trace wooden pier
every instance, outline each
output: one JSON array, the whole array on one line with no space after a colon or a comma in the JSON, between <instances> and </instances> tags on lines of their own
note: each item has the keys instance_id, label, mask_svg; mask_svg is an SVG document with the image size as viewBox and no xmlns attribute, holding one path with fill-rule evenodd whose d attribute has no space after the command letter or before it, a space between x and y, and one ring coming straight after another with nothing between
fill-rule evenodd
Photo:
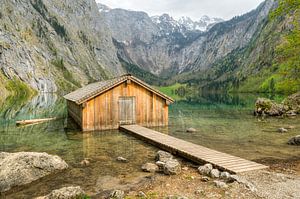
<instances>
[{"instance_id":1,"label":"wooden pier","mask_svg":"<svg viewBox=\"0 0 300 199\"><path fill-rule=\"evenodd\" d=\"M234 156L214 150L198 145L164 134L138 125L126 125L120 127L120 130L129 133L150 143L162 149L178 155L182 157L190 160L197 163L201 164L206 163L210 163L216 167L222 170L228 171L232 173L239 173L256 170L269 168L267 166L260 164Z\"/></svg>"}]
</instances>

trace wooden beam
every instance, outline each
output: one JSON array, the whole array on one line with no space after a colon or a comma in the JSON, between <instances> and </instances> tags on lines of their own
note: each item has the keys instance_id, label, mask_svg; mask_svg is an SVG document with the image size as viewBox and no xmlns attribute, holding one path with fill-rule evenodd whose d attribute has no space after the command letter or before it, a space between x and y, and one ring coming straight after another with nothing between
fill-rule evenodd
<instances>
[{"instance_id":1,"label":"wooden beam","mask_svg":"<svg viewBox=\"0 0 300 199\"><path fill-rule=\"evenodd\" d=\"M53 120L54 120L58 119L56 117L54 118L50 118L40 119L36 119L26 120L16 121L16 125L25 125L36 124L45 122Z\"/></svg>"}]
</instances>

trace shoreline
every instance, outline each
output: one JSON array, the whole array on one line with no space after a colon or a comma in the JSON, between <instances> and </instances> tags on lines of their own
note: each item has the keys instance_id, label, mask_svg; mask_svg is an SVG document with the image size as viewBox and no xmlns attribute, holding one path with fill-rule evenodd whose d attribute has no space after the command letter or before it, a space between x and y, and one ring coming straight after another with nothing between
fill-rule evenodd
<instances>
[{"instance_id":1,"label":"shoreline","mask_svg":"<svg viewBox=\"0 0 300 199\"><path fill-rule=\"evenodd\" d=\"M297 187L290 190L287 188L291 188L291 185L300 184L300 159L295 160L289 160L287 164L283 160L272 164L267 164L271 167L268 169L237 174L256 186L253 191L244 185L236 182L228 184L228 188L219 188L215 186L214 181L215 179L210 178L207 182L203 180L205 176L199 174L196 164L183 160L182 164L183 168L187 167L187 170L183 170L181 174L174 176L166 176L162 174L154 174L153 181L148 184L140 186L138 190L129 191L127 197L130 198L140 198L140 192L143 192L149 198L192 198L243 198L247 199L266 198L281 198L284 196L277 192L265 191L270 187L275 187L279 185L287 190L288 193L284 193L286 197L284 198L298 198L295 194L300 194L300 190ZM293 194L295 196L287 196Z\"/></svg>"}]
</instances>

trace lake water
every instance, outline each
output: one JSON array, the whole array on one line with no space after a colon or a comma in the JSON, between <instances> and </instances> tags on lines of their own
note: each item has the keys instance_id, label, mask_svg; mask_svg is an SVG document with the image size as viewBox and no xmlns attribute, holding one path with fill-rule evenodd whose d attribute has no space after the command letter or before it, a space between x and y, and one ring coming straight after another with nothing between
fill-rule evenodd
<instances>
[{"instance_id":1,"label":"lake water","mask_svg":"<svg viewBox=\"0 0 300 199\"><path fill-rule=\"evenodd\" d=\"M58 155L64 159L71 167L67 170L57 175L48 177L16 191L7 196L13 198L29 198L46 194L53 190L64 186L79 185L89 194L93 195L116 186L133 186L147 174L141 172L140 168L142 164L153 161L157 149L135 138L118 131L110 131L83 133L76 129L75 125L67 119L66 106L63 99L55 95L47 94L35 97L31 102L5 103L0 106L0 151L12 152L25 151L45 152ZM188 141L245 158L258 161L266 159L288 159L300 157L299 147L291 146L285 144L289 138L300 133L300 116L293 118L257 118L252 115L254 103L258 95L244 95L205 94L196 100L182 101L171 105L169 113L170 123L168 127L154 129ZM41 118L58 116L58 120L36 125L21 127L15 127L15 120ZM276 131L279 127L293 127L287 134L281 134ZM79 163L85 158L90 158L92 163L88 166L83 166ZM118 156L126 157L130 163L122 163L115 161ZM186 129L191 127L198 130L194 133L186 133ZM273 96L277 100L281 100L283 96Z\"/></svg>"}]
</instances>

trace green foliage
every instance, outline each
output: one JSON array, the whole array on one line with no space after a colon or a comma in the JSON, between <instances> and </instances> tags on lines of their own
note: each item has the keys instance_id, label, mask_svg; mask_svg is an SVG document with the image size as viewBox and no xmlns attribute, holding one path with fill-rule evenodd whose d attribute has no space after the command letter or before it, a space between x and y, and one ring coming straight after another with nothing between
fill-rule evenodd
<instances>
[{"instance_id":1,"label":"green foliage","mask_svg":"<svg viewBox=\"0 0 300 199\"><path fill-rule=\"evenodd\" d=\"M63 58L58 58L51 61L52 66L53 65L59 69L62 70L67 70L64 65L64 61Z\"/></svg>"},{"instance_id":2,"label":"green foliage","mask_svg":"<svg viewBox=\"0 0 300 199\"><path fill-rule=\"evenodd\" d=\"M290 13L300 8L300 1L298 0L279 0L279 3L278 8L273 11L270 15L271 19L282 16L292 14Z\"/></svg>"},{"instance_id":3,"label":"green foliage","mask_svg":"<svg viewBox=\"0 0 300 199\"><path fill-rule=\"evenodd\" d=\"M280 45L276 46L276 54L274 64L279 70L273 75L277 81L274 87L277 92L281 92L290 93L296 92L300 90L300 20L300 0L281 0L278 7L271 15L272 19L275 19L275 17L281 17L283 16L288 17L292 17L293 20L291 24L289 24L291 28L283 37Z\"/></svg>"},{"instance_id":4,"label":"green foliage","mask_svg":"<svg viewBox=\"0 0 300 199\"><path fill-rule=\"evenodd\" d=\"M65 27L58 22L57 18L53 17L51 17L49 21L50 21L50 23L56 32L59 36L66 39L67 40L69 40L66 29L65 28Z\"/></svg>"},{"instance_id":5,"label":"green foliage","mask_svg":"<svg viewBox=\"0 0 300 199\"><path fill-rule=\"evenodd\" d=\"M92 54L92 56L96 56L94 50L93 44L91 40L89 38L83 31L79 31L78 34L78 35L81 40L89 49Z\"/></svg>"},{"instance_id":6,"label":"green foliage","mask_svg":"<svg viewBox=\"0 0 300 199\"><path fill-rule=\"evenodd\" d=\"M300 90L300 13L300 0L281 0L277 9L271 12L269 20L261 24L251 41L245 48L236 50L232 52L224 58L213 64L212 68L206 71L197 72L183 76L184 81L179 81L183 83L191 83L202 89L209 90L226 90L232 92L254 92L277 93L292 93Z\"/></svg>"},{"instance_id":7,"label":"green foliage","mask_svg":"<svg viewBox=\"0 0 300 199\"><path fill-rule=\"evenodd\" d=\"M132 74L151 85L161 86L165 85L165 80L162 78L158 77L155 75L133 64L128 63L121 58L119 56L119 59L123 67L127 72L128 73Z\"/></svg>"},{"instance_id":8,"label":"green foliage","mask_svg":"<svg viewBox=\"0 0 300 199\"><path fill-rule=\"evenodd\" d=\"M3 83L5 88L8 92L8 96L5 100L6 105L7 104L11 104L20 105L27 101L29 99L33 97L37 92L30 87L26 84L17 78L3 80L2 74L0 72L0 78L2 85ZM1 107L0 109L1 111Z\"/></svg>"},{"instance_id":9,"label":"green foliage","mask_svg":"<svg viewBox=\"0 0 300 199\"><path fill-rule=\"evenodd\" d=\"M177 83L176 84L169 86L167 86L157 87L158 91L159 90L163 93L169 96L175 100L183 100L187 94L187 86L183 84Z\"/></svg>"},{"instance_id":10,"label":"green foliage","mask_svg":"<svg viewBox=\"0 0 300 199\"><path fill-rule=\"evenodd\" d=\"M53 60L52 59L51 64L54 66L63 74L64 80L71 82L71 83L77 87L80 87L80 85L74 78L71 72L69 72L67 68L65 66L63 58L57 58ZM61 88L65 88L67 90L71 89L66 87L68 87L66 84L64 87L64 83L63 83L60 81L59 80Z\"/></svg>"}]
</instances>

